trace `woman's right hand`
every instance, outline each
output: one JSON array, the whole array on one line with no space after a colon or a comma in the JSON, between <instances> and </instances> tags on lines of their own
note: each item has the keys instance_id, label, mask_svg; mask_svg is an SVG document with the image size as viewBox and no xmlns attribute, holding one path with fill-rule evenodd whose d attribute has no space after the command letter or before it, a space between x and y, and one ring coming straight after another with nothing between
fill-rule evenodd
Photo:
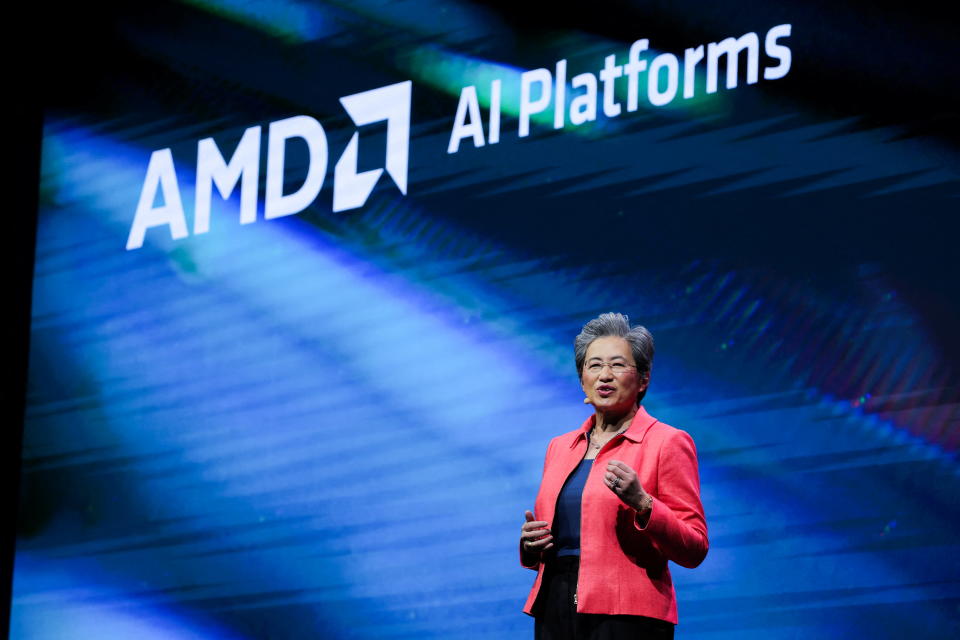
<instances>
[{"instance_id":1,"label":"woman's right hand","mask_svg":"<svg viewBox=\"0 0 960 640\"><path fill-rule=\"evenodd\" d=\"M521 548L525 553L534 554L540 554L552 548L553 548L553 537L548 527L548 522L534 520L534 514L528 510L525 513L525 521L521 530Z\"/></svg>"}]
</instances>

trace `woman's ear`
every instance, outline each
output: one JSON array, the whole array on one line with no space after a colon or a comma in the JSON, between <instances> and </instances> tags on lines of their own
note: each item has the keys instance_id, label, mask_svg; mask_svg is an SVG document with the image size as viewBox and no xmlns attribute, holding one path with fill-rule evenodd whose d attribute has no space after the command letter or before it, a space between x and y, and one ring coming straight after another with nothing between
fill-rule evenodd
<instances>
[{"instance_id":1,"label":"woman's ear","mask_svg":"<svg viewBox=\"0 0 960 640\"><path fill-rule=\"evenodd\" d=\"M649 370L643 375L642 380L640 385L639 394L645 394L649 386L650 380L650 372Z\"/></svg>"}]
</instances>

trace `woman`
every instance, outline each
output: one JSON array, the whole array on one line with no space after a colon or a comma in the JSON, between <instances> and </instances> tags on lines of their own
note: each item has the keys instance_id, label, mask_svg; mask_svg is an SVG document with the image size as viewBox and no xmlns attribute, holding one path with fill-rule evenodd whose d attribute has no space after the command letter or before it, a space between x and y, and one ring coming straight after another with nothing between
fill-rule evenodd
<instances>
[{"instance_id":1,"label":"woman","mask_svg":"<svg viewBox=\"0 0 960 640\"><path fill-rule=\"evenodd\" d=\"M699 494L696 448L689 434L651 418L640 404L648 388L654 348L651 334L642 326L630 327L627 316L608 312L587 323L575 340L575 362L587 403L593 405L594 413L580 428L554 438L548 446L541 485L535 503L535 515L527 510L520 540L521 565L539 571L523 611L536 617L535 632L537 640L643 638L672 638L677 618L676 600L667 560L692 569L700 564L708 551L707 529Z\"/></svg>"}]
</instances>

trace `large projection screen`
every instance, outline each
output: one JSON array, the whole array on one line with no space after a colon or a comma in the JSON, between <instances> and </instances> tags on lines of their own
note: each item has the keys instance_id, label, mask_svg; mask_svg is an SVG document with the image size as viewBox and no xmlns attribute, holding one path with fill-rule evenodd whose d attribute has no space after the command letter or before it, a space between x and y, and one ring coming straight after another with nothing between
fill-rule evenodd
<instances>
[{"instance_id":1,"label":"large projection screen","mask_svg":"<svg viewBox=\"0 0 960 640\"><path fill-rule=\"evenodd\" d=\"M42 68L44 112L21 474L9 635L18 639L532 638L533 621L520 611L534 576L517 563L519 528L537 493L547 442L589 417L573 361L572 340L585 322L605 311L621 311L653 331L657 350L645 409L696 441L711 551L696 570L672 566L679 608L678 638L957 637L960 633L960 408L960 317L957 26L942 9L915 3L527 3L186 0L53 8L42 44L53 54Z\"/></svg>"}]
</instances>

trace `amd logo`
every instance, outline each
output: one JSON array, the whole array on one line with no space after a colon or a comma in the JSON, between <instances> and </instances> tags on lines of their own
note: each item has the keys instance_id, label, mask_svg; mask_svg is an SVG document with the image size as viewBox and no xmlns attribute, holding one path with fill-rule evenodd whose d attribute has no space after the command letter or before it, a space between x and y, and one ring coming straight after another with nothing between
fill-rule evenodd
<instances>
[{"instance_id":1,"label":"amd logo","mask_svg":"<svg viewBox=\"0 0 960 640\"><path fill-rule=\"evenodd\" d=\"M271 219L300 213L315 200L323 184L328 164L328 146L325 132L320 122L310 116L300 115L269 123L267 149L264 218ZM211 137L198 142L193 233L202 234L209 230L212 189L214 183L222 197L227 199L240 182L240 224L256 222L260 162L261 126L247 128L228 163ZM340 98L341 103L355 124L361 126L386 120L387 124L385 170L402 193L406 195L407 183L412 82L406 81ZM171 151L167 148L152 152L126 246L128 251L142 247L148 228L167 226L174 240L189 236ZM357 172L359 132L355 132L334 168L333 211L337 212L362 207L385 169L381 168ZM306 178L300 188L289 194L283 193L286 140L296 137L302 138L310 151ZM163 205L154 206L158 188L161 192Z\"/></svg>"}]
</instances>

